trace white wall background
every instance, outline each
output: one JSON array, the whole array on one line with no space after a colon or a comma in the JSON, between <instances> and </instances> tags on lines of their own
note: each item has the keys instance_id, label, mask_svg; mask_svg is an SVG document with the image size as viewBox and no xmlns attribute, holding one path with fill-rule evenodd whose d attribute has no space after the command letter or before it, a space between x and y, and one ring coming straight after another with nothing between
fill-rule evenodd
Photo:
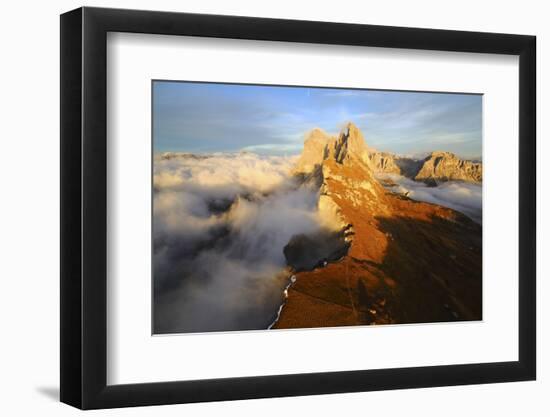
<instances>
[{"instance_id":1,"label":"white wall background","mask_svg":"<svg viewBox=\"0 0 550 417\"><path fill-rule=\"evenodd\" d=\"M59 205L59 14L82 5L78 1L62 0L55 2L10 2L3 5L1 25L1 79L3 83L0 93L1 147L0 171L2 198L0 209L0 316L2 335L0 346L0 413L4 415L75 415L78 411L57 402L58 391L59 229L58 213ZM189 0L185 2L159 0L89 1L85 5L317 20L530 34L538 36L539 238L539 294L538 299L539 361L537 382L351 394L113 410L94 413L100 415L199 415L272 415L304 413L325 416L338 414L430 416L499 415L548 415L550 407L547 397L550 387L550 363L545 354L549 347L550 328L546 322L550 317L550 304L542 302L550 296L550 285L545 278L550 272L543 258L550 249L550 222L539 213L550 210L549 193L542 190L550 179L550 166L541 166L550 149L542 139L549 134L549 123L543 119L550 94L550 83L543 72L549 73L550 34L544 2L529 0L506 2L499 0L482 2L466 0L447 3L435 0L358 2L351 0L302 2L281 0L265 2L250 0Z\"/></svg>"}]
</instances>

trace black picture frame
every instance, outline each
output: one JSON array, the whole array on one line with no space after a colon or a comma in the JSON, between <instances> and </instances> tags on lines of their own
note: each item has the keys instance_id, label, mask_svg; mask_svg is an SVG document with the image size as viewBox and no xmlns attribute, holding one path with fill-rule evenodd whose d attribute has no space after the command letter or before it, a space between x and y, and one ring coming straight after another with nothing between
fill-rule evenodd
<instances>
[{"instance_id":1,"label":"black picture frame","mask_svg":"<svg viewBox=\"0 0 550 417\"><path fill-rule=\"evenodd\" d=\"M536 376L536 74L536 38L532 36L290 20L96 8L83 7L61 15L61 310L61 401L82 409L88 409L336 393L534 380ZM266 376L119 385L107 385L107 311L107 258L107 180L106 41L108 32L120 32L328 44L517 55L519 59L519 301L519 361L505 362Z\"/></svg>"}]
</instances>

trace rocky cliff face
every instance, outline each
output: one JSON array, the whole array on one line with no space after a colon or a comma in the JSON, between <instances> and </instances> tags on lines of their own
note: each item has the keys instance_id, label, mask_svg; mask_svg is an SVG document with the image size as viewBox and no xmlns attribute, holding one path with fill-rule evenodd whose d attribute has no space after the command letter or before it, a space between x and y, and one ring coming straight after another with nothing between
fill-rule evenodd
<instances>
[{"instance_id":1,"label":"rocky cliff face","mask_svg":"<svg viewBox=\"0 0 550 417\"><path fill-rule=\"evenodd\" d=\"M295 270L296 281L287 291L288 297L274 328L302 328L365 324L408 323L481 319L481 227L463 215L451 209L412 200L385 190L374 177L373 162L360 130L350 123L336 138L318 130L312 131L305 142L304 151L295 168L295 175L310 186L320 187L318 209L328 231L342 235L347 244L338 256L316 262L304 254L315 254L316 238L295 237L285 249L285 257L306 270Z\"/></svg>"},{"instance_id":2,"label":"rocky cliff face","mask_svg":"<svg viewBox=\"0 0 550 417\"><path fill-rule=\"evenodd\" d=\"M459 180L478 183L482 182L482 164L475 162L460 159L455 155L449 152L433 152L425 159L419 171L414 178L420 181L433 180L438 181Z\"/></svg>"},{"instance_id":3,"label":"rocky cliff face","mask_svg":"<svg viewBox=\"0 0 550 417\"><path fill-rule=\"evenodd\" d=\"M335 201L344 199L350 204L357 206L370 206L382 202L385 191L375 178L369 164L368 153L363 135L357 127L350 123L345 128L337 137L331 136L319 129L312 130L308 135L304 143L304 150L295 167L294 174L303 178L304 182L315 184L319 187L320 193L318 208L325 226L330 229L335 230L342 229L348 223L342 215L341 206ZM382 208L384 204L380 204L377 209Z\"/></svg>"},{"instance_id":4,"label":"rocky cliff face","mask_svg":"<svg viewBox=\"0 0 550 417\"><path fill-rule=\"evenodd\" d=\"M381 152L373 151L368 155L371 166L376 173L391 173L396 174L403 175L401 169L396 162L396 158L393 154L386 152Z\"/></svg>"},{"instance_id":5,"label":"rocky cliff face","mask_svg":"<svg viewBox=\"0 0 550 417\"><path fill-rule=\"evenodd\" d=\"M295 174L309 175L321 166L326 160L333 160L340 164L350 161L353 159L364 163L369 164L369 150L366 145L365 140L360 130L353 123L348 123L338 136L332 136L318 128L311 130L306 136L304 143L304 149L294 169Z\"/></svg>"},{"instance_id":6,"label":"rocky cliff face","mask_svg":"<svg viewBox=\"0 0 550 417\"><path fill-rule=\"evenodd\" d=\"M306 136L304 143L304 149L294 169L295 174L309 175L316 169L318 169L325 157L325 153L329 142L335 139L319 128L317 128L310 131Z\"/></svg>"}]
</instances>

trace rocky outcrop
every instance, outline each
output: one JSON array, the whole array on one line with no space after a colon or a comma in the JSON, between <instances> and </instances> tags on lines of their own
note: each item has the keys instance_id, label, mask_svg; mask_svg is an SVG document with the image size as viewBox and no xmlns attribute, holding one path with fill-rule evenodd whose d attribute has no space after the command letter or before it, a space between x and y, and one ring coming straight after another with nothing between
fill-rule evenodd
<instances>
[{"instance_id":1,"label":"rocky outcrop","mask_svg":"<svg viewBox=\"0 0 550 417\"><path fill-rule=\"evenodd\" d=\"M402 157L386 152L371 151L368 155L371 166L376 174L398 174L419 181L434 183L454 180L478 183L482 183L482 163L461 159L455 155L449 152L433 152L427 158L418 160L412 158Z\"/></svg>"},{"instance_id":2,"label":"rocky outcrop","mask_svg":"<svg viewBox=\"0 0 550 417\"><path fill-rule=\"evenodd\" d=\"M456 180L479 183L482 182L482 164L478 162L474 162L461 159L449 152L444 152L438 151L430 154L424 161L420 169L414 179L420 181L443 181Z\"/></svg>"},{"instance_id":3,"label":"rocky outcrop","mask_svg":"<svg viewBox=\"0 0 550 417\"><path fill-rule=\"evenodd\" d=\"M379 152L375 151L368 154L370 163L373 169L377 173L392 173L396 174L403 175L401 169L396 162L396 158L393 154L386 152Z\"/></svg>"},{"instance_id":4,"label":"rocky outcrop","mask_svg":"<svg viewBox=\"0 0 550 417\"><path fill-rule=\"evenodd\" d=\"M348 223L335 199L345 198L353 205L371 205L381 201L385 191L375 178L368 157L368 150L363 135L354 124L348 123L338 136L331 136L319 129L314 129L308 134L304 143L304 149L294 169L294 175L302 178L302 182L319 187L320 193L318 209L321 220L324 226L331 230L342 230Z\"/></svg>"},{"instance_id":5,"label":"rocky outcrop","mask_svg":"<svg viewBox=\"0 0 550 417\"><path fill-rule=\"evenodd\" d=\"M353 159L369 164L369 150L366 145L365 140L360 130L352 123L348 123L338 136L332 136L318 128L311 130L306 136L302 153L299 158L294 169L294 174L309 174L315 171L325 161L331 159L341 164L345 163Z\"/></svg>"},{"instance_id":6,"label":"rocky outcrop","mask_svg":"<svg viewBox=\"0 0 550 417\"><path fill-rule=\"evenodd\" d=\"M319 167L325 157L325 153L327 148L327 144L335 138L329 135L321 129L317 128L310 131L306 136L302 153L294 168L294 174L299 174L306 175L311 173L318 167Z\"/></svg>"},{"instance_id":7,"label":"rocky outcrop","mask_svg":"<svg viewBox=\"0 0 550 417\"><path fill-rule=\"evenodd\" d=\"M333 158L338 163L342 164L355 159L358 162L368 163L368 152L364 138L360 130L352 123L348 123L343 131L339 135L337 138L330 141L325 152L325 159Z\"/></svg>"}]
</instances>

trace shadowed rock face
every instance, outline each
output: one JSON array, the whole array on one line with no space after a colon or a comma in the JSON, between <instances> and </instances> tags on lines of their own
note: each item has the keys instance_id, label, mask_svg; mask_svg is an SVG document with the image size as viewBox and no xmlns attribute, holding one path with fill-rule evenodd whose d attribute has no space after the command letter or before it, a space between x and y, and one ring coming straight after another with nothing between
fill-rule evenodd
<instances>
[{"instance_id":1,"label":"shadowed rock face","mask_svg":"<svg viewBox=\"0 0 550 417\"><path fill-rule=\"evenodd\" d=\"M346 254L349 247L349 243L345 237L344 232L329 232L323 231L315 234L305 235L306 234L295 235L284 248L283 252L288 265L296 271L309 270L319 266L323 266L324 263L336 261Z\"/></svg>"},{"instance_id":2,"label":"shadowed rock face","mask_svg":"<svg viewBox=\"0 0 550 417\"><path fill-rule=\"evenodd\" d=\"M338 138L329 144L325 155L325 159L333 158L337 162L341 164L356 159L364 162L368 161L367 156L367 149L364 138L360 130L353 123L348 123L345 129L339 134Z\"/></svg>"},{"instance_id":3,"label":"shadowed rock face","mask_svg":"<svg viewBox=\"0 0 550 417\"><path fill-rule=\"evenodd\" d=\"M295 236L284 250L287 262L297 270L295 284L289 288L287 301L274 328L294 328L373 324L431 322L481 319L481 227L462 214L448 208L415 201L384 189L374 177L373 163L361 132L351 123L336 137L331 137L318 130L305 142L304 151L294 171L301 180L319 187L319 211L329 230L343 234L347 245L342 257L323 258L326 262L314 262L323 253L329 253L317 238Z\"/></svg>"}]
</instances>

